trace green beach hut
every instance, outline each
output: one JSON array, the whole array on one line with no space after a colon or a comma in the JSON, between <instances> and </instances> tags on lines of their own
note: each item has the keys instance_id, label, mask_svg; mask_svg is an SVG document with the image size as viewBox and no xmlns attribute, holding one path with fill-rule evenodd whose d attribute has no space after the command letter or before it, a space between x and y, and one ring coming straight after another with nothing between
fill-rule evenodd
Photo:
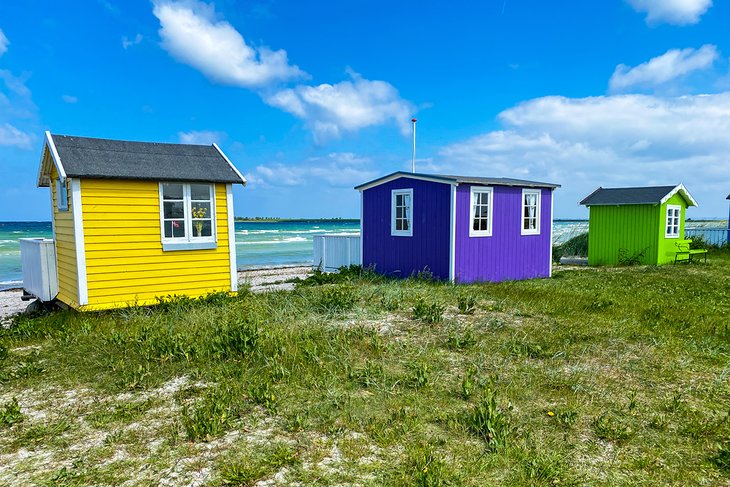
<instances>
[{"instance_id":1,"label":"green beach hut","mask_svg":"<svg viewBox=\"0 0 730 487\"><path fill-rule=\"evenodd\" d=\"M698 205L684 186L680 184L675 186L613 188L598 188L579 203L589 208L589 230L588 265L614 265L631 261L651 265L657 265L674 262L681 245L687 246L684 237L686 208Z\"/></svg>"}]
</instances>

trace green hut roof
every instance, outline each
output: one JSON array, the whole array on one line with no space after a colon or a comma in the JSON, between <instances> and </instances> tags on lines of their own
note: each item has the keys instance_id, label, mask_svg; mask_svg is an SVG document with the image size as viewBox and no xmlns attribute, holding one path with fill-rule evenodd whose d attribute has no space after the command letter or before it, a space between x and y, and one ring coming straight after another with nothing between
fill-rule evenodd
<instances>
[{"instance_id":1,"label":"green hut roof","mask_svg":"<svg viewBox=\"0 0 730 487\"><path fill-rule=\"evenodd\" d=\"M654 204L662 204L675 194L679 193L685 200L689 206L697 206L697 203L683 185L680 184L671 186L637 187L615 188L604 188L600 187L581 201L581 205L589 206L612 205L631 205Z\"/></svg>"}]
</instances>

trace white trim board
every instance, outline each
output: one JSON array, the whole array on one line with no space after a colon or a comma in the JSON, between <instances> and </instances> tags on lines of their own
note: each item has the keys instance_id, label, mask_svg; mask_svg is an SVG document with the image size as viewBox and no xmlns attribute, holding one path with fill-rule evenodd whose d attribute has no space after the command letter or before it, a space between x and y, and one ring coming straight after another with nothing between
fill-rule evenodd
<instances>
[{"instance_id":1,"label":"white trim board","mask_svg":"<svg viewBox=\"0 0 730 487\"><path fill-rule=\"evenodd\" d=\"M664 204L673 196L679 192L685 199L689 201L690 204L687 206L693 206L697 207L698 205L696 201L682 184L679 184L671 191L661 199L660 204Z\"/></svg>"},{"instance_id":2,"label":"white trim board","mask_svg":"<svg viewBox=\"0 0 730 487\"><path fill-rule=\"evenodd\" d=\"M554 205L554 193L553 189L550 192L551 205L550 203L550 234L548 254L548 261L549 277L552 277L552 264L553 229L553 225L554 217L553 213Z\"/></svg>"},{"instance_id":3,"label":"white trim board","mask_svg":"<svg viewBox=\"0 0 730 487\"><path fill-rule=\"evenodd\" d=\"M71 181L72 211L74 229L75 249L76 253L78 296L80 306L88 305L88 287L86 267L85 248L85 243L83 223L81 187L81 180L72 177Z\"/></svg>"},{"instance_id":4,"label":"white trim board","mask_svg":"<svg viewBox=\"0 0 730 487\"><path fill-rule=\"evenodd\" d=\"M243 185L245 186L247 184L247 180L245 178L232 163L228 158L218 146L216 143L212 143L213 146L219 153L229 165L236 174L238 175L241 180Z\"/></svg>"},{"instance_id":5,"label":"white trim board","mask_svg":"<svg viewBox=\"0 0 730 487\"><path fill-rule=\"evenodd\" d=\"M45 150L48 149L52 160L59 174L60 179L65 182L67 178L67 175L63 166L51 134L50 131L45 131L44 138L45 136L44 148L42 152L37 184L40 187L44 186L44 170ZM51 184L49 177L49 184Z\"/></svg>"},{"instance_id":6,"label":"white trim board","mask_svg":"<svg viewBox=\"0 0 730 487\"><path fill-rule=\"evenodd\" d=\"M228 221L229 258L231 279L231 291L236 292L238 289L237 262L236 252L235 231L234 209L233 198L232 184L228 183L226 187L227 213Z\"/></svg>"},{"instance_id":7,"label":"white trim board","mask_svg":"<svg viewBox=\"0 0 730 487\"><path fill-rule=\"evenodd\" d=\"M456 185L451 185L450 210L450 237L449 260L449 281L455 283L456 245Z\"/></svg>"},{"instance_id":8,"label":"white trim board","mask_svg":"<svg viewBox=\"0 0 730 487\"><path fill-rule=\"evenodd\" d=\"M434 177L425 176L414 174L396 173L355 188L356 189L361 192L366 190L386 183L401 178L407 178L432 182L451 185L453 186L458 185L458 183L451 181Z\"/></svg>"}]
</instances>

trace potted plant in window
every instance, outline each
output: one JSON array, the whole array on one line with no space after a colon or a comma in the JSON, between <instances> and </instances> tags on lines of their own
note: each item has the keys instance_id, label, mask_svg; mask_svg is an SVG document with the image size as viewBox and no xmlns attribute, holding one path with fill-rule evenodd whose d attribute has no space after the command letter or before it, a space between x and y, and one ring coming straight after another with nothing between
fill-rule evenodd
<instances>
[{"instance_id":1,"label":"potted plant in window","mask_svg":"<svg viewBox=\"0 0 730 487\"><path fill-rule=\"evenodd\" d=\"M195 232L198 237L202 236L203 226L203 221L199 219L205 218L207 213L207 208L202 207L198 208L199 207L192 207L192 215L194 219L197 219L194 224Z\"/></svg>"}]
</instances>

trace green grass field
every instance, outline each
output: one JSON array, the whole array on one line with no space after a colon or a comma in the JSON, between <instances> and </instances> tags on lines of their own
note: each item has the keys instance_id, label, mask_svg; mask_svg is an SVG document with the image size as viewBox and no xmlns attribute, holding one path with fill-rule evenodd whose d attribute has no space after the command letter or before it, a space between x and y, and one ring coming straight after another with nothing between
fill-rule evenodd
<instances>
[{"instance_id":1,"label":"green grass field","mask_svg":"<svg viewBox=\"0 0 730 487\"><path fill-rule=\"evenodd\" d=\"M68 311L18 318L13 329L0 331L0 484L92 484L235 485L316 484L423 485L729 485L730 473L730 253L714 251L705 265L556 270L552 279L455 287L422 279L391 281L367 274L314 279L293 291L228 298L214 295L203 301L174 300L156 307L83 314Z\"/></svg>"}]
</instances>

